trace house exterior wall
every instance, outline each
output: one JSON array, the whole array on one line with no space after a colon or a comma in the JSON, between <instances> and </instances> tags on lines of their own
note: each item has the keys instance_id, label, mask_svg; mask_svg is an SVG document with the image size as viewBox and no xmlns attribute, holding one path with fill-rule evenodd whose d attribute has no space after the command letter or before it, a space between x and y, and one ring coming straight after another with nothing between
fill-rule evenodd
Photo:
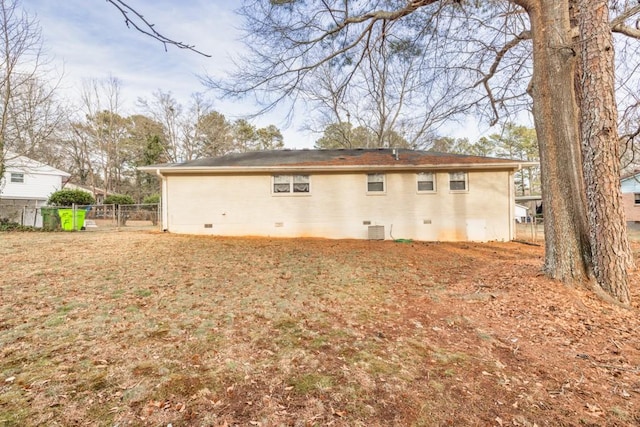
<instances>
[{"instance_id":1,"label":"house exterior wall","mask_svg":"<svg viewBox=\"0 0 640 427\"><path fill-rule=\"evenodd\" d=\"M381 194L367 193L367 173L310 173L310 193L274 194L272 190L272 176L267 174L223 175L167 175L163 184L164 228L175 233L220 235L229 236L248 235L282 237L315 237L368 239L370 226L384 226L384 238L403 238L427 241L474 241L509 240L513 239L514 215L513 177L511 171L468 171L468 191L455 192L449 191L449 172L436 172L436 190L432 193L418 193L417 188L417 175L413 172L390 172L385 174L385 192Z\"/></svg>"},{"instance_id":2,"label":"house exterior wall","mask_svg":"<svg viewBox=\"0 0 640 427\"><path fill-rule=\"evenodd\" d=\"M640 204L635 204L635 198L634 193L623 193L622 196L626 219L627 221L640 222ZM640 193L640 191L637 192Z\"/></svg>"},{"instance_id":3,"label":"house exterior wall","mask_svg":"<svg viewBox=\"0 0 640 427\"><path fill-rule=\"evenodd\" d=\"M621 189L622 193L640 193L640 176L636 175L622 180L621 185Z\"/></svg>"},{"instance_id":4,"label":"house exterior wall","mask_svg":"<svg viewBox=\"0 0 640 427\"><path fill-rule=\"evenodd\" d=\"M640 194L640 176L636 175L622 180L621 185L623 204L625 212L626 220L636 222L640 221L640 204L635 204L635 194Z\"/></svg>"},{"instance_id":5,"label":"house exterior wall","mask_svg":"<svg viewBox=\"0 0 640 427\"><path fill-rule=\"evenodd\" d=\"M5 199L18 199L23 200L46 201L52 193L62 188L63 180L62 175L44 174L13 169L9 169L5 173L3 186L0 190L0 198ZM24 179L24 183L17 183L11 182L11 172L23 173Z\"/></svg>"}]
</instances>

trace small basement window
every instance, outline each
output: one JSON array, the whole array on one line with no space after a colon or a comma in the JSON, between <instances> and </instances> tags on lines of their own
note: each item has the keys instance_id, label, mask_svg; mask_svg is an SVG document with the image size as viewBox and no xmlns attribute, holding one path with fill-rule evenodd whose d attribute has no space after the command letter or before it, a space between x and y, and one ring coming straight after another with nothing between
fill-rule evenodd
<instances>
[{"instance_id":1,"label":"small basement window","mask_svg":"<svg viewBox=\"0 0 640 427\"><path fill-rule=\"evenodd\" d=\"M421 172L417 174L417 188L418 192L435 192L435 181L433 172Z\"/></svg>"},{"instance_id":2,"label":"small basement window","mask_svg":"<svg viewBox=\"0 0 640 427\"><path fill-rule=\"evenodd\" d=\"M468 191L467 178L467 172L449 172L449 182L451 191Z\"/></svg>"},{"instance_id":3,"label":"small basement window","mask_svg":"<svg viewBox=\"0 0 640 427\"><path fill-rule=\"evenodd\" d=\"M22 173L11 173L10 178L10 182L15 183L24 183L24 174Z\"/></svg>"},{"instance_id":4,"label":"small basement window","mask_svg":"<svg viewBox=\"0 0 640 427\"><path fill-rule=\"evenodd\" d=\"M273 193L279 194L288 193L310 193L310 179L309 175L275 175L273 178Z\"/></svg>"},{"instance_id":5,"label":"small basement window","mask_svg":"<svg viewBox=\"0 0 640 427\"><path fill-rule=\"evenodd\" d=\"M373 174L367 174L367 192L385 192L385 174L375 173Z\"/></svg>"},{"instance_id":6,"label":"small basement window","mask_svg":"<svg viewBox=\"0 0 640 427\"><path fill-rule=\"evenodd\" d=\"M635 205L640 205L640 193L634 193L634 201Z\"/></svg>"}]
</instances>

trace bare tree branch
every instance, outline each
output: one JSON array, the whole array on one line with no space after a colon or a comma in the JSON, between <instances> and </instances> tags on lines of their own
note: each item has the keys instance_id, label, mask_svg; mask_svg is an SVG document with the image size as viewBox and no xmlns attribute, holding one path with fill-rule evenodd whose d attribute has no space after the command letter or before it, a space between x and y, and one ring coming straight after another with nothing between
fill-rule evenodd
<instances>
[{"instance_id":1,"label":"bare tree branch","mask_svg":"<svg viewBox=\"0 0 640 427\"><path fill-rule=\"evenodd\" d=\"M637 5L624 11L610 22L611 32L623 34L627 36L635 38L640 39L640 20L636 19L635 28L629 26L625 24L625 21L637 14L640 13L640 5Z\"/></svg>"},{"instance_id":2,"label":"bare tree branch","mask_svg":"<svg viewBox=\"0 0 640 427\"><path fill-rule=\"evenodd\" d=\"M491 127L497 123L500 116L497 107L497 102L489 83L492 77L494 77L499 65L509 50L510 50L516 46L522 41L531 39L531 34L528 30L522 32L513 39L507 43L497 52L493 63L482 79L475 83L474 87L481 85L483 86L488 96L494 115L490 122Z\"/></svg>"},{"instance_id":3,"label":"bare tree branch","mask_svg":"<svg viewBox=\"0 0 640 427\"><path fill-rule=\"evenodd\" d=\"M194 45L185 44L185 43L174 40L162 34L155 29L155 25L151 23L140 13L125 2L121 0L105 0L119 10L125 20L125 23L128 28L133 28L141 33L159 41L163 44L166 52L169 44L181 49L189 50L205 57L210 57L212 56L196 49ZM130 15L131 13L134 18L132 19Z\"/></svg>"}]
</instances>

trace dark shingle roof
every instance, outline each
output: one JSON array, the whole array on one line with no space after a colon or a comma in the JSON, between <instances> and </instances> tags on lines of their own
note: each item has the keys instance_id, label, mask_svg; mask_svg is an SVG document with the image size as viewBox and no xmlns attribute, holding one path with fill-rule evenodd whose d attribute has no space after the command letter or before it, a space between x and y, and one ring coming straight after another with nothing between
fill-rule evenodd
<instances>
[{"instance_id":1,"label":"dark shingle roof","mask_svg":"<svg viewBox=\"0 0 640 427\"><path fill-rule=\"evenodd\" d=\"M263 151L229 154L225 156L199 159L171 166L177 169L181 168L236 167L273 167L294 166L309 167L316 166L320 167L341 166L410 166L431 165L429 166L459 164L514 164L515 160L422 151L402 149L397 149L397 160L393 149L350 149L304 150L283 150Z\"/></svg>"}]
</instances>

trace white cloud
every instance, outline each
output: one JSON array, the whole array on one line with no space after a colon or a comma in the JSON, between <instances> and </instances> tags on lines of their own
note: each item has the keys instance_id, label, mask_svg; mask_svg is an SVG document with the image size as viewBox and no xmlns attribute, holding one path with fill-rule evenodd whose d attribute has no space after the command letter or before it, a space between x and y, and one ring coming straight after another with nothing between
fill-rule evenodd
<instances>
[{"instance_id":1,"label":"white cloud","mask_svg":"<svg viewBox=\"0 0 640 427\"><path fill-rule=\"evenodd\" d=\"M202 0L129 0L128 4L137 10L165 36L190 45L212 56L209 58L168 45L166 52L161 43L125 26L124 19L118 10L106 1L68 0L56 2L49 0L30 0L23 5L31 13L35 13L40 21L46 50L64 72L62 87L71 100L79 98L83 80L100 79L112 76L122 81L122 93L125 105L132 110L138 97L150 98L157 89L172 93L181 103L186 103L192 93L206 91L198 76L205 74L220 75L231 68L230 57L242 49L238 27L241 23L233 10L239 3L231 0L206 1ZM314 145L309 136L299 132L293 127L284 130L285 142L288 147L308 148ZM256 105L216 102L216 108L225 115L236 116L256 111ZM286 115L281 111L257 119L256 124L260 126L273 123L282 128Z\"/></svg>"}]
</instances>

